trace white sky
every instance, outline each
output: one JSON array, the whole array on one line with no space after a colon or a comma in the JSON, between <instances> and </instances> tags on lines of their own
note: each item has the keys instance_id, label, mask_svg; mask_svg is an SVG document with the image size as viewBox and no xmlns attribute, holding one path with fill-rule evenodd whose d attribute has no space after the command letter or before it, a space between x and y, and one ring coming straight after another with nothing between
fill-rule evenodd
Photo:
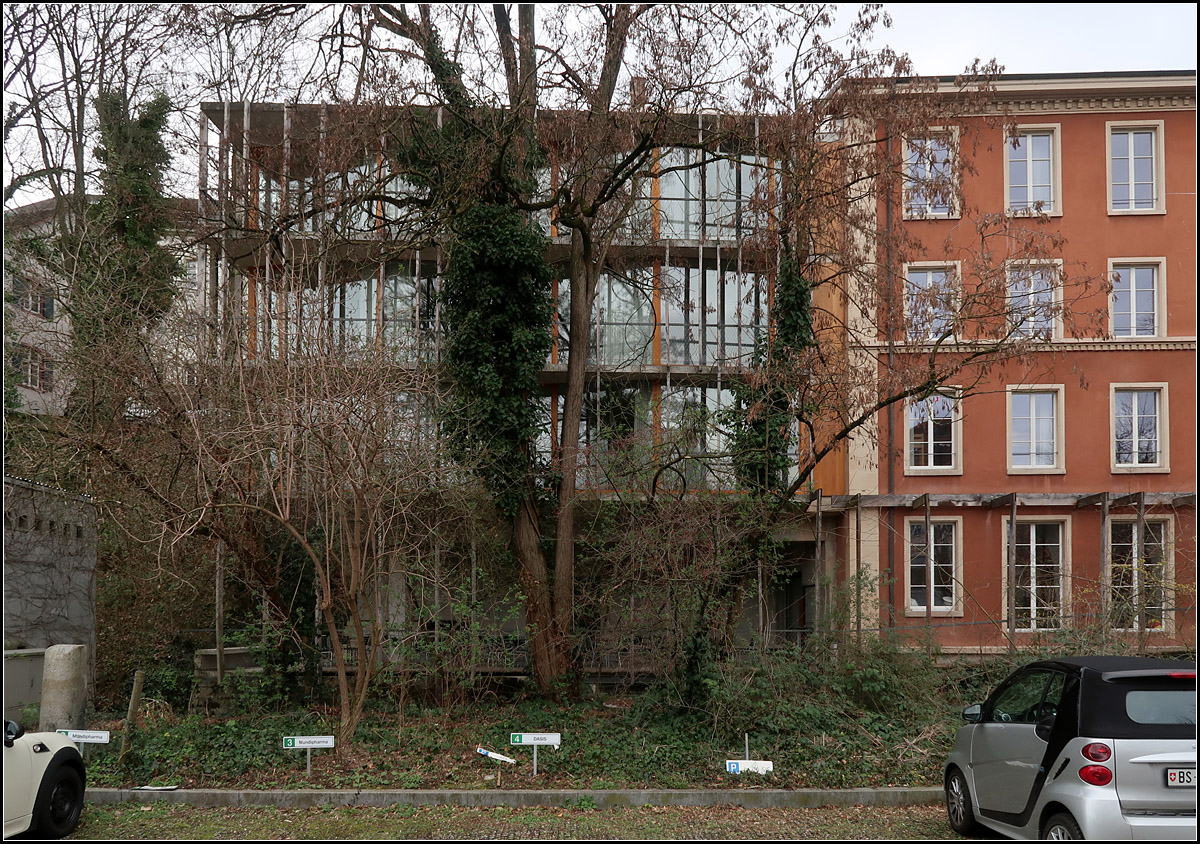
<instances>
[{"instance_id":1,"label":"white sky","mask_svg":"<svg viewBox=\"0 0 1200 844\"><path fill-rule=\"evenodd\" d=\"M918 75L954 75L976 58L997 59L1007 73L1049 73L1148 70L1195 70L1197 66L1197 4L1187 3L1156 4L1064 3L1015 4L974 3L884 3L893 20L893 27L876 35L875 46L889 45L898 52L908 52ZM849 20L857 5L840 3L839 23Z\"/></svg>"}]
</instances>

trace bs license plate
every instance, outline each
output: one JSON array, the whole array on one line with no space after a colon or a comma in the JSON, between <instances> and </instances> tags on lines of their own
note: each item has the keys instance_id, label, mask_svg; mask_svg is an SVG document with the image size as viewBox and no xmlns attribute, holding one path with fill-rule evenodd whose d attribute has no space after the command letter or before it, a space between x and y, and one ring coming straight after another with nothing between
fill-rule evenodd
<instances>
[{"instance_id":1,"label":"bs license plate","mask_svg":"<svg viewBox=\"0 0 1200 844\"><path fill-rule=\"evenodd\" d=\"M1166 771L1166 783L1167 787L1177 787L1194 788L1196 784L1195 768L1168 768Z\"/></svg>"}]
</instances>

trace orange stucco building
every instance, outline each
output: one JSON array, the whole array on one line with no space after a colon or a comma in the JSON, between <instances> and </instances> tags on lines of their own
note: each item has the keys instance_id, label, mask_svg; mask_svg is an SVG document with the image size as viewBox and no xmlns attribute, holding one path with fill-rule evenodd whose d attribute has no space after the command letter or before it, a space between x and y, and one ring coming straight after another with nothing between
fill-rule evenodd
<instances>
[{"instance_id":1,"label":"orange stucco building","mask_svg":"<svg viewBox=\"0 0 1200 844\"><path fill-rule=\"evenodd\" d=\"M935 335L949 347L968 347L994 336L1035 341L970 384L881 412L876 429L847 450L846 496L833 495L829 504L843 511L836 555L843 583L859 571L879 604L859 601L861 626L931 635L945 652L982 653L1037 644L1051 637L1105 634L1149 650L1195 649L1196 331L1196 143L1195 72L1002 76L984 112L955 127L930 127L929 137L903 139L910 170L903 186L879 198L879 217L922 245L881 257L881 283L906 285L906 327L891 353L927 352ZM984 301L996 308L990 322L978 318ZM1020 241L1022 261L1006 259ZM939 175L949 184L929 189Z\"/></svg>"}]
</instances>

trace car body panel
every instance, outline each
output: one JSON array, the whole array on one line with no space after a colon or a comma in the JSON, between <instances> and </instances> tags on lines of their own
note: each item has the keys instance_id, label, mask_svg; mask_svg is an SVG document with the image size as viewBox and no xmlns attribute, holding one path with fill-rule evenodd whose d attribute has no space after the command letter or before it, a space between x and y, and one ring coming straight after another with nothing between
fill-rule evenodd
<instances>
[{"instance_id":1,"label":"car body panel","mask_svg":"<svg viewBox=\"0 0 1200 844\"><path fill-rule=\"evenodd\" d=\"M954 768L964 773L975 820L990 829L1018 839L1038 839L1048 818L1060 813L1070 814L1085 838L1196 838L1195 789L1167 787L1167 768L1196 768L1196 747L1193 703L1189 724L1166 724L1167 717L1178 717L1169 707L1147 708L1145 699L1126 705L1130 690L1152 700L1160 689L1176 689L1189 682L1194 700L1194 664L1156 660L1102 658L1093 665L1085 658L1032 663L1005 679L980 707L979 721L960 726L945 768L947 779ZM1100 763L1112 771L1112 782L1096 786L1081 779L1080 770ZM1176 666L1186 669L1183 678L1147 677L1137 669ZM1082 749L1092 743L1103 743L1112 750L1111 758L1101 763L1085 757ZM1036 708L1029 690L1038 687L1037 672L1055 673ZM1080 733L1082 728L1099 726L1122 735ZM1117 666L1128 673L1104 679L1103 670ZM1053 717L1030 723L1053 709ZM1153 738L1136 737L1139 732L1152 732Z\"/></svg>"},{"instance_id":2,"label":"car body panel","mask_svg":"<svg viewBox=\"0 0 1200 844\"><path fill-rule=\"evenodd\" d=\"M82 777L84 768L78 748L64 735L54 732L38 732L22 733L10 740L6 722L6 737L3 750L4 790L4 838L29 831L36 822L39 800L46 800L44 785L47 774L65 765L75 767Z\"/></svg>"}]
</instances>

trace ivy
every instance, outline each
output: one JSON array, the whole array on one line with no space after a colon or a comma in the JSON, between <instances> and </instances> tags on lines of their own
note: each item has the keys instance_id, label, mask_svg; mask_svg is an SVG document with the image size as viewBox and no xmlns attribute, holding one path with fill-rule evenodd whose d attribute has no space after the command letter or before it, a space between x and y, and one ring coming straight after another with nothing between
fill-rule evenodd
<instances>
[{"instance_id":1,"label":"ivy","mask_svg":"<svg viewBox=\"0 0 1200 844\"><path fill-rule=\"evenodd\" d=\"M758 499L786 488L792 437L791 422L794 417L811 415L811 409L795 405L785 385L793 379L781 376L794 371L804 352L816 343L812 324L811 285L785 238L773 306L774 333L772 337L759 336L752 365L755 376L730 384L734 402L722 413L721 421L729 430L733 467L740 486Z\"/></svg>"},{"instance_id":2,"label":"ivy","mask_svg":"<svg viewBox=\"0 0 1200 844\"><path fill-rule=\"evenodd\" d=\"M455 394L443 423L455 456L477 471L500 512L511 518L527 496L535 459L531 445L546 423L538 399L542 393L537 380L550 351L553 314L552 272L545 260L547 241L514 207L482 203L466 210L457 224L442 292L443 312L447 328L447 363Z\"/></svg>"}]
</instances>

